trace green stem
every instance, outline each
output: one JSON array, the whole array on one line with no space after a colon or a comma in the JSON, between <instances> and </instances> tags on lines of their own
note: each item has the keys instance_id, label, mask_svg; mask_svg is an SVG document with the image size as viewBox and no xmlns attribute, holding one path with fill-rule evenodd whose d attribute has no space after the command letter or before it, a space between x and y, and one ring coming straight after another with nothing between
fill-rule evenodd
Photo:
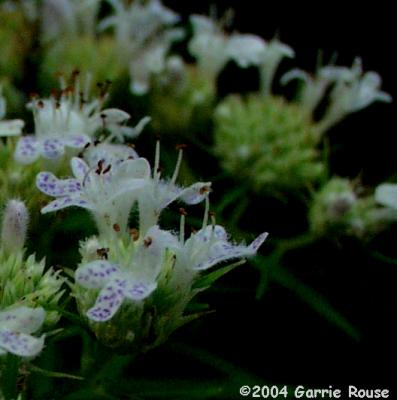
<instances>
[{"instance_id":1,"label":"green stem","mask_svg":"<svg viewBox=\"0 0 397 400\"><path fill-rule=\"evenodd\" d=\"M18 380L20 363L20 359L16 356L10 353L8 353L5 357L4 355L5 362L4 362L0 378L0 385L5 400L16 400L18 395L17 384Z\"/></svg>"}]
</instances>

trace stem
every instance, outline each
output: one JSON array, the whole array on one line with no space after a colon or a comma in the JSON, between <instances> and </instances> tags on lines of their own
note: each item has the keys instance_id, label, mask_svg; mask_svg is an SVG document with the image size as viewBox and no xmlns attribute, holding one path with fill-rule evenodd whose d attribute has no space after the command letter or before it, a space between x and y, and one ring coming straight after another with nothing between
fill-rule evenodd
<instances>
[{"instance_id":1,"label":"stem","mask_svg":"<svg viewBox=\"0 0 397 400\"><path fill-rule=\"evenodd\" d=\"M4 355L5 362L1 372L0 379L0 388L2 389L3 395L5 400L16 400L18 394L17 385L19 373L20 359L16 356L10 353L8 353L5 357Z\"/></svg>"}]
</instances>

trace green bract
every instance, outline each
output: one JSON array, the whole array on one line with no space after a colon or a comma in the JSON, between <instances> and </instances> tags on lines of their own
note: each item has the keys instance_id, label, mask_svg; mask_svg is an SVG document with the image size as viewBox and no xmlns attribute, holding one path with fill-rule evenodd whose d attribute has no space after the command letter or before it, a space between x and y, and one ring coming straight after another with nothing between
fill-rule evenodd
<instances>
[{"instance_id":1,"label":"green bract","mask_svg":"<svg viewBox=\"0 0 397 400\"><path fill-rule=\"evenodd\" d=\"M319 181L324 174L324 167L317 148L320 137L315 125L309 116L302 112L301 108L296 104L289 103L280 97L272 96L264 97L257 95L250 95L244 98L233 94L219 104L215 112L215 152L219 157L224 168L235 177L240 180L249 180L249 184L256 190L270 192L274 191L297 190L308 185Z\"/></svg>"}]
</instances>

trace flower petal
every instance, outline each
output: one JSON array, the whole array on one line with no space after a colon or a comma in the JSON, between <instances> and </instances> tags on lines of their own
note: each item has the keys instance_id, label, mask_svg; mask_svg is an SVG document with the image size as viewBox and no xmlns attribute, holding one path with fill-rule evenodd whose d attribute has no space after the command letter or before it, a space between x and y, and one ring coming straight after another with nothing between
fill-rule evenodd
<instances>
[{"instance_id":1,"label":"flower petal","mask_svg":"<svg viewBox=\"0 0 397 400\"><path fill-rule=\"evenodd\" d=\"M35 161L39 156L38 146L38 142L33 135L28 135L19 139L15 150L14 159L18 162L22 164L29 164Z\"/></svg>"},{"instance_id":2,"label":"flower petal","mask_svg":"<svg viewBox=\"0 0 397 400\"><path fill-rule=\"evenodd\" d=\"M138 301L141 300L145 299L147 297L155 290L157 286L156 282L147 283L143 282L133 282L127 281L127 285L125 289L124 290L124 294L127 298Z\"/></svg>"},{"instance_id":3,"label":"flower petal","mask_svg":"<svg viewBox=\"0 0 397 400\"><path fill-rule=\"evenodd\" d=\"M124 290L127 284L126 280L117 278L110 281L100 292L95 304L92 308L87 311L88 318L94 321L101 322L107 321L113 317L120 307L124 299Z\"/></svg>"},{"instance_id":4,"label":"flower petal","mask_svg":"<svg viewBox=\"0 0 397 400\"><path fill-rule=\"evenodd\" d=\"M183 191L180 196L180 199L185 203L191 205L197 204L204 200L211 188L211 182L197 182L189 187L183 190Z\"/></svg>"},{"instance_id":5,"label":"flower petal","mask_svg":"<svg viewBox=\"0 0 397 400\"><path fill-rule=\"evenodd\" d=\"M85 147L86 144L91 142L90 138L86 135L82 134L78 134L80 135L66 136L63 140L64 145L68 147L80 149Z\"/></svg>"},{"instance_id":6,"label":"flower petal","mask_svg":"<svg viewBox=\"0 0 397 400\"><path fill-rule=\"evenodd\" d=\"M45 213L55 211L71 206L76 206L92 210L93 208L90 203L89 203L84 199L80 196L70 197L72 196L64 196L66 197L59 198L51 202L47 205L41 209L41 213Z\"/></svg>"},{"instance_id":7,"label":"flower petal","mask_svg":"<svg viewBox=\"0 0 397 400\"><path fill-rule=\"evenodd\" d=\"M397 209L397 184L396 184L385 183L378 186L375 191L375 200L381 205L395 209Z\"/></svg>"},{"instance_id":8,"label":"flower petal","mask_svg":"<svg viewBox=\"0 0 397 400\"><path fill-rule=\"evenodd\" d=\"M76 157L73 157L70 163L73 174L79 181L84 181L85 178L89 170L89 167L85 161L80 158Z\"/></svg>"},{"instance_id":9,"label":"flower petal","mask_svg":"<svg viewBox=\"0 0 397 400\"><path fill-rule=\"evenodd\" d=\"M107 282L120 273L120 269L115 265L107 261L100 260L96 260L83 265L79 267L76 271L75 276L75 280L82 286L88 288L100 288L104 287Z\"/></svg>"},{"instance_id":10,"label":"flower petal","mask_svg":"<svg viewBox=\"0 0 397 400\"><path fill-rule=\"evenodd\" d=\"M48 172L40 172L36 178L36 185L39 190L46 194L50 196L55 197L74 195L81 191L81 186L80 182L76 179L69 179L61 180L55 177L52 173Z\"/></svg>"},{"instance_id":11,"label":"flower petal","mask_svg":"<svg viewBox=\"0 0 397 400\"><path fill-rule=\"evenodd\" d=\"M152 226L147 232L134 256L135 265L141 266L133 272L133 276L136 281L151 282L155 282L156 279L162 265L166 248L175 249L179 247L178 239L170 232L162 230L157 226Z\"/></svg>"},{"instance_id":12,"label":"flower petal","mask_svg":"<svg viewBox=\"0 0 397 400\"><path fill-rule=\"evenodd\" d=\"M45 139L41 144L41 153L44 158L51 159L51 160L56 159L60 157L64 154L64 142L58 139Z\"/></svg>"},{"instance_id":13,"label":"flower petal","mask_svg":"<svg viewBox=\"0 0 397 400\"><path fill-rule=\"evenodd\" d=\"M44 343L44 336L39 337L41 338L36 338L26 334L17 332L7 329L0 329L0 348L2 348L13 354L24 357L32 357L37 355L43 349Z\"/></svg>"},{"instance_id":14,"label":"flower petal","mask_svg":"<svg viewBox=\"0 0 397 400\"><path fill-rule=\"evenodd\" d=\"M194 270L204 270L209 268L221 262L229 260L235 258L243 258L253 256L264 241L267 237L267 233L263 233L256 238L249 246L240 245L236 246L224 241L220 241L211 246L208 257L192 266Z\"/></svg>"},{"instance_id":15,"label":"flower petal","mask_svg":"<svg viewBox=\"0 0 397 400\"><path fill-rule=\"evenodd\" d=\"M20 307L5 311L0 312L0 326L11 330L20 332L28 334L32 333L36 331L40 328L44 321L45 317L45 312L42 307L34 308L20 306Z\"/></svg>"}]
</instances>

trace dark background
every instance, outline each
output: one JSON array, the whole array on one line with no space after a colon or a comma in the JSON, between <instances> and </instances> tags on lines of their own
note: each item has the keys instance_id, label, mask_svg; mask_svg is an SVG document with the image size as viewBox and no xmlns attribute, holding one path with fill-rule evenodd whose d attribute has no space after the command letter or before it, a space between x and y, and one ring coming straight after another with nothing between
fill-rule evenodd
<instances>
[{"instance_id":1,"label":"dark background","mask_svg":"<svg viewBox=\"0 0 397 400\"><path fill-rule=\"evenodd\" d=\"M360 384L366 387L379 386L392 388L395 379L397 300L397 266L377 261L367 255L366 247L370 246L395 257L396 230L390 229L369 245L362 245L353 240L346 240L338 244L318 243L302 252L294 252L289 257L288 268L295 275L327 298L362 334L360 341L352 339L325 320L288 290L273 283L260 301L255 300L255 290L259 277L255 270L243 267L222 280L217 289L207 297L210 302L218 311L201 322L184 329L175 336L185 337L191 332L191 342L198 346L207 348L238 366L255 374L264 381L283 384L329 385ZM216 2L220 14L229 7L235 9L234 28L243 33L256 33L269 40L276 34L296 51L296 58L291 62L284 63L281 69L294 65L314 71L319 48L323 50L324 60L328 60L337 52L337 64L351 65L355 56L362 56L364 69L378 71L383 79L382 89L396 96L395 15L391 5L385 2L361 3L340 2L294 3L245 0L240 1ZM375 104L364 111L351 116L328 134L334 149L331 158L332 173L353 178L360 177L364 185L373 186L393 176L397 170L396 148L394 144L396 132L396 104ZM186 16L191 12L208 13L210 1L164 1L165 4ZM220 84L230 91L250 88L254 79L248 71L243 80L232 80L230 71L220 78ZM256 214L266 226L267 210L259 205ZM288 220L280 216L281 226L288 225ZM241 290L222 292L231 286ZM390 398L397 398L397 392Z\"/></svg>"}]
</instances>

